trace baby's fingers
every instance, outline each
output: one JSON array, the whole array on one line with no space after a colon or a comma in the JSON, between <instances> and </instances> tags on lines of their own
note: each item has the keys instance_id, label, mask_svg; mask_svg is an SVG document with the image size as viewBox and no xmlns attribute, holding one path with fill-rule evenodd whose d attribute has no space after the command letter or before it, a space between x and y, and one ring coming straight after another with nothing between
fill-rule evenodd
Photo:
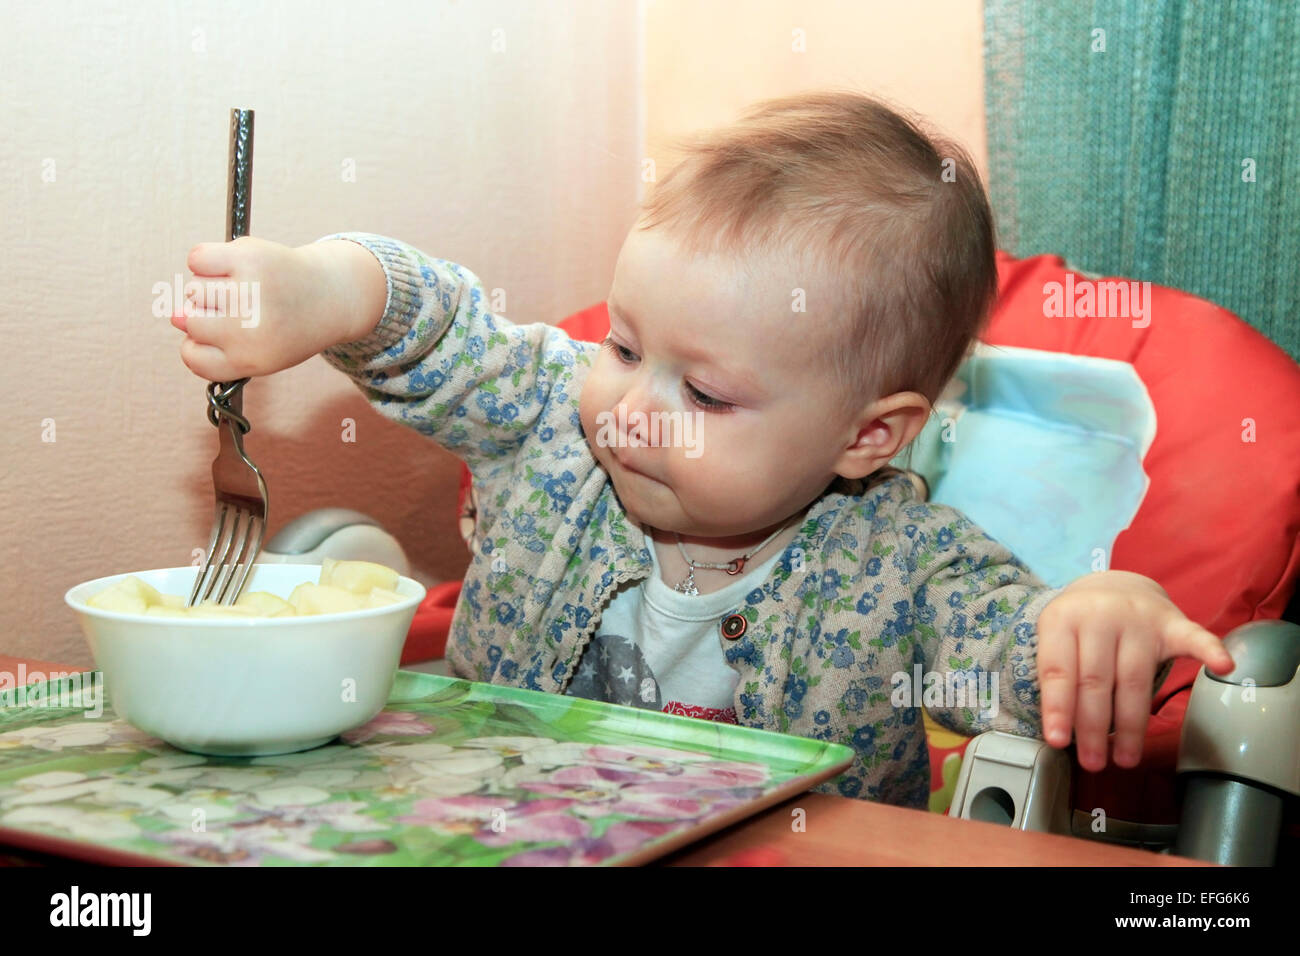
<instances>
[{"instance_id":1,"label":"baby's fingers","mask_svg":"<svg viewBox=\"0 0 1300 956\"><path fill-rule=\"evenodd\" d=\"M224 382L231 381L242 377L230 362L222 350L214 346L202 344L187 336L181 344L180 350L182 361L195 374L209 381Z\"/></svg>"},{"instance_id":2,"label":"baby's fingers","mask_svg":"<svg viewBox=\"0 0 1300 956\"><path fill-rule=\"evenodd\" d=\"M1188 655L1199 660L1213 673L1223 675L1234 669L1235 664L1219 638L1209 631L1191 621L1179 612L1166 620L1161 633L1161 659Z\"/></svg>"},{"instance_id":3,"label":"baby's fingers","mask_svg":"<svg viewBox=\"0 0 1300 956\"><path fill-rule=\"evenodd\" d=\"M1039 636L1037 662L1043 716L1044 738L1054 747L1066 747L1071 741L1076 703L1078 663L1077 656L1077 640L1073 629L1053 619L1050 625L1044 615L1039 622Z\"/></svg>"},{"instance_id":4,"label":"baby's fingers","mask_svg":"<svg viewBox=\"0 0 1300 956\"><path fill-rule=\"evenodd\" d=\"M1151 706L1153 680L1156 672L1156 662L1152 655L1152 644L1148 641L1124 640L1119 643L1116 671L1113 724L1115 732L1113 751L1115 763L1122 767L1135 767L1140 760Z\"/></svg>"},{"instance_id":5,"label":"baby's fingers","mask_svg":"<svg viewBox=\"0 0 1300 956\"><path fill-rule=\"evenodd\" d=\"M231 274L233 265L231 251L232 243L202 242L192 247L187 258L187 268L197 276L227 276Z\"/></svg>"}]
</instances>

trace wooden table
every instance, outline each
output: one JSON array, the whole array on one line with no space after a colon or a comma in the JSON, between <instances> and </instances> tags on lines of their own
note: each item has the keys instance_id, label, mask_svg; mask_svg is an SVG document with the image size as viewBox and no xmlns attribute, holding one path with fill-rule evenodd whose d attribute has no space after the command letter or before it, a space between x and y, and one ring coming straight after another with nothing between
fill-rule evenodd
<instances>
[{"instance_id":1,"label":"wooden table","mask_svg":"<svg viewBox=\"0 0 1300 956\"><path fill-rule=\"evenodd\" d=\"M667 866L755 865L760 866L1065 866L1070 867L1211 866L1205 862L1065 836L1012 829L990 823L958 819L939 814L808 792L661 860ZM794 832L795 810L801 808L804 832Z\"/></svg>"},{"instance_id":2,"label":"wooden table","mask_svg":"<svg viewBox=\"0 0 1300 956\"><path fill-rule=\"evenodd\" d=\"M1014 830L991 823L955 819L933 813L808 792L706 838L657 862L669 866L933 866L1209 866L1201 861L1050 834ZM0 654L0 669L17 677L20 663L28 671L83 671L89 669Z\"/></svg>"}]
</instances>

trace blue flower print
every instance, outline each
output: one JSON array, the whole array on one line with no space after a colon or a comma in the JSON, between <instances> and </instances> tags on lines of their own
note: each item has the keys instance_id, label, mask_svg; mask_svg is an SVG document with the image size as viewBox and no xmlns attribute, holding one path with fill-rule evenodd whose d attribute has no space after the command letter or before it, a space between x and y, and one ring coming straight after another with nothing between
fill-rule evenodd
<instances>
[{"instance_id":1,"label":"blue flower print","mask_svg":"<svg viewBox=\"0 0 1300 956\"><path fill-rule=\"evenodd\" d=\"M478 597L482 582L478 580L468 581L462 586L462 598L473 610L477 614L481 615L482 609L479 602Z\"/></svg>"},{"instance_id":2,"label":"blue flower print","mask_svg":"<svg viewBox=\"0 0 1300 956\"><path fill-rule=\"evenodd\" d=\"M837 785L840 795L851 798L857 798L861 792L862 782L858 777L841 776Z\"/></svg>"},{"instance_id":3,"label":"blue flower print","mask_svg":"<svg viewBox=\"0 0 1300 956\"><path fill-rule=\"evenodd\" d=\"M752 641L747 637L732 643L724 652L724 657L727 663L741 663L753 667L761 666L763 659Z\"/></svg>"},{"instance_id":4,"label":"blue flower print","mask_svg":"<svg viewBox=\"0 0 1300 956\"><path fill-rule=\"evenodd\" d=\"M852 738L852 747L860 754L867 757L872 756L875 751L876 730L874 725L868 724L861 727L855 732Z\"/></svg>"},{"instance_id":5,"label":"blue flower print","mask_svg":"<svg viewBox=\"0 0 1300 956\"><path fill-rule=\"evenodd\" d=\"M565 485L576 480L574 475L570 471L565 471L559 476L545 480L543 487L555 507L565 509L573 502Z\"/></svg>"},{"instance_id":6,"label":"blue flower print","mask_svg":"<svg viewBox=\"0 0 1300 956\"><path fill-rule=\"evenodd\" d=\"M899 638L908 635L912 630L910 606L908 601L895 602L894 607L897 617L887 621L880 635L882 646L887 647L893 646Z\"/></svg>"}]
</instances>

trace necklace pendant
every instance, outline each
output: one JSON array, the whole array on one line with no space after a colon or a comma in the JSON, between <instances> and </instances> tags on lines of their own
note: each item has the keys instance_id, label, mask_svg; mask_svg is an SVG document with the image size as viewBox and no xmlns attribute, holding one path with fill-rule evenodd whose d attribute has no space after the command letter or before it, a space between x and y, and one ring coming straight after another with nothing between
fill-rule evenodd
<instances>
[{"instance_id":1,"label":"necklace pendant","mask_svg":"<svg viewBox=\"0 0 1300 956\"><path fill-rule=\"evenodd\" d=\"M699 592L694 579L693 572L693 567L688 567L688 575L684 580L675 585L673 589L678 592L691 596L698 596Z\"/></svg>"}]
</instances>

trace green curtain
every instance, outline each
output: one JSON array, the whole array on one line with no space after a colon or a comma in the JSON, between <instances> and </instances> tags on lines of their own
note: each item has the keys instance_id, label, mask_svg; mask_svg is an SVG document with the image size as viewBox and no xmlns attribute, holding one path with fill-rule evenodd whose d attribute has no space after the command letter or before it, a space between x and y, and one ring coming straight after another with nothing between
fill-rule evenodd
<instances>
[{"instance_id":1,"label":"green curtain","mask_svg":"<svg viewBox=\"0 0 1300 956\"><path fill-rule=\"evenodd\" d=\"M1081 270L1155 282L1193 292L1234 312L1300 361L1300 5L1291 0L1219 2L1172 0L985 0L985 68L991 192L1001 248L1019 257L1054 252Z\"/></svg>"}]
</instances>

